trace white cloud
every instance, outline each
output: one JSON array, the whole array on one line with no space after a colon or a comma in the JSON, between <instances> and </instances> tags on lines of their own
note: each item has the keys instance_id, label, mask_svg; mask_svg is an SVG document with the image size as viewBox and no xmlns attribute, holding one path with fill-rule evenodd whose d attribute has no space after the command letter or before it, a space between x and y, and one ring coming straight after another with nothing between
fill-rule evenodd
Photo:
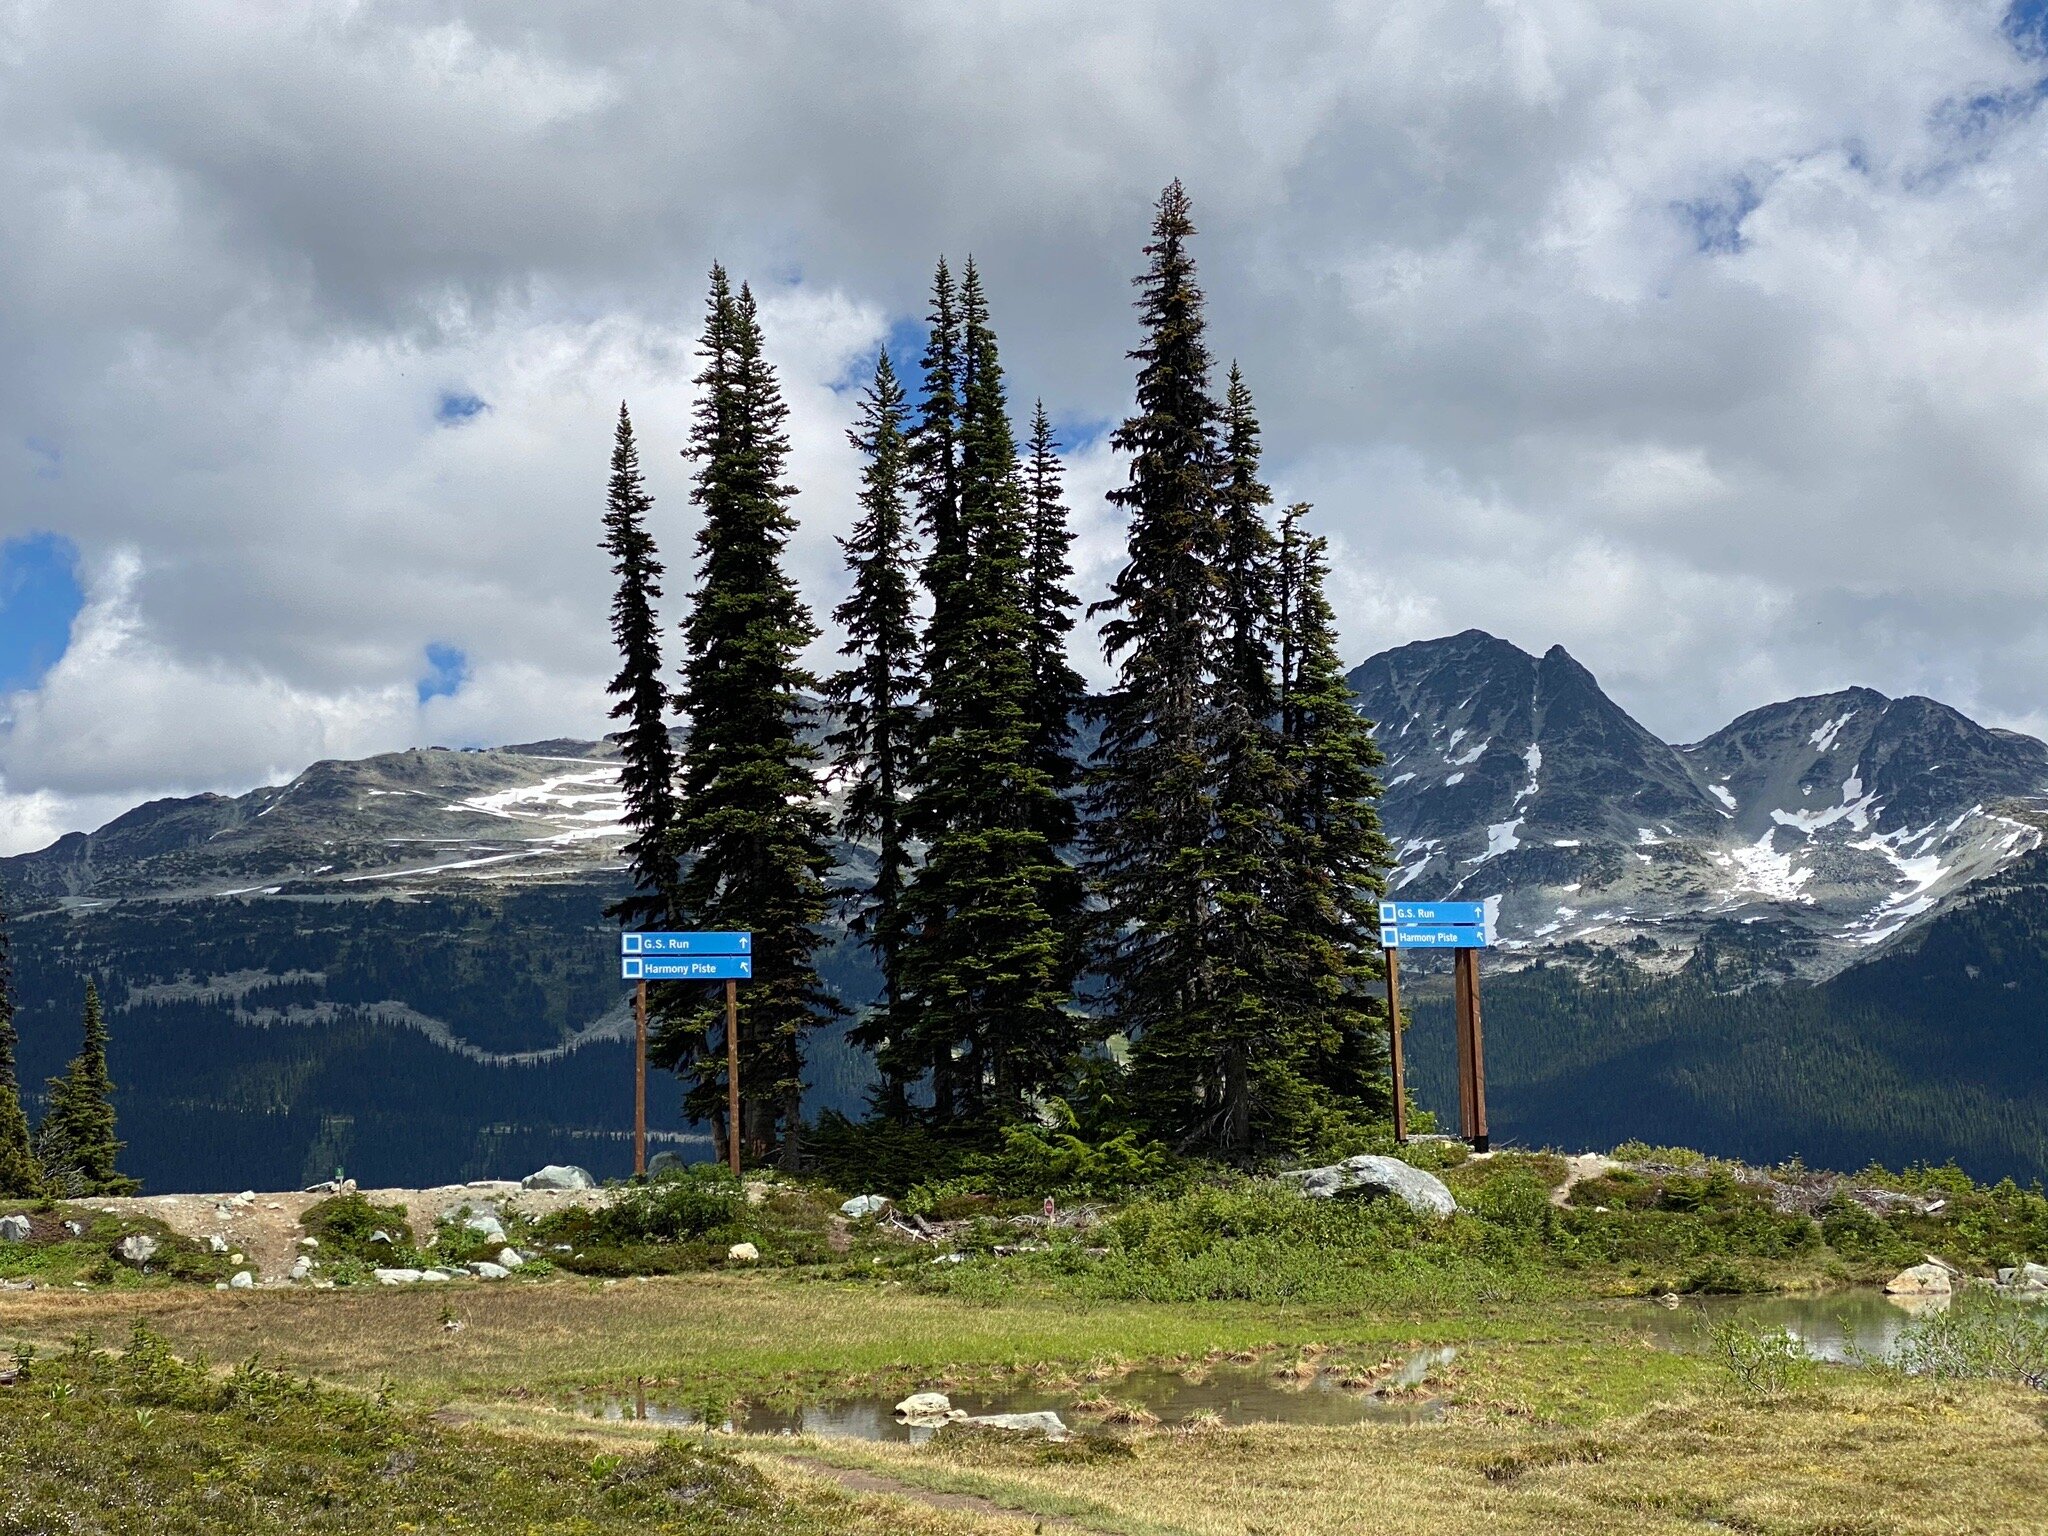
<instances>
[{"instance_id":1,"label":"white cloud","mask_svg":"<svg viewBox=\"0 0 2048 1536\"><path fill-rule=\"evenodd\" d=\"M1692 737L1766 698L1854 683L1935 694L2001 724L2046 718L2048 545L2037 534L2048 487L2048 273L2048 116L2031 105L2043 64L2013 46L1997 4L1870 0L1829 7L1534 0L1512 6L1314 4L1266 14L1218 4L795 7L613 6L602 29L548 0L70 3L0 9L0 350L0 536L53 527L78 542L97 574L72 652L36 692L10 700L0 843L14 848L152 793L249 784L324 753L598 730L609 663L596 520L615 402L632 399L674 596L688 587L687 405L704 271L715 254L755 282L789 399L802 528L791 558L821 619L840 590L833 541L852 505L848 370L890 326L917 317L932 257L975 253L989 281L1016 403L1040 394L1061 419L1113 420L1129 394L1130 284L1152 195L1174 173L1191 182L1218 356L1241 358L1259 398L1277 490L1315 501L1342 563L1335 585L1352 652L1480 624L1534 649L1563 641L1657 731ZM1091 598L1119 561L1114 455L1095 440L1072 466L1078 568ZM461 647L473 675L456 696L417 702L427 643ZM433 419L442 392L472 392L490 409L456 428Z\"/></svg>"}]
</instances>

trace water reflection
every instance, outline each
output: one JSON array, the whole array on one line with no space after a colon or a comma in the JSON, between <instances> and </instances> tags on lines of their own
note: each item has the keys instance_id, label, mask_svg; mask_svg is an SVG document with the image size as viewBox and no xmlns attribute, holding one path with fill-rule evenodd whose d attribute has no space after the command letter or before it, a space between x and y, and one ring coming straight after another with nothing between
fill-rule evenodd
<instances>
[{"instance_id":1,"label":"water reflection","mask_svg":"<svg viewBox=\"0 0 2048 1536\"><path fill-rule=\"evenodd\" d=\"M1877 1291L1857 1290L1819 1295L1789 1296L1718 1296L1686 1298L1675 1309L1646 1305L1642 1321L1662 1347L1686 1351L1701 1347L1712 1324L1730 1321L1765 1331L1782 1329L1801 1341L1813 1358L1836 1363L1890 1359L1901 1332L1914 1318L1947 1308L1949 1296L1889 1297Z\"/></svg>"},{"instance_id":2,"label":"water reflection","mask_svg":"<svg viewBox=\"0 0 2048 1536\"><path fill-rule=\"evenodd\" d=\"M1209 1414L1229 1425L1276 1423L1339 1426L1373 1422L1413 1424L1441 1417L1445 1403L1420 1390L1434 1371L1456 1359L1455 1347L1418 1350L1368 1392L1341 1370L1323 1370L1303 1379L1275 1376L1269 1367L1233 1365L1199 1367L1190 1371L1138 1370L1101 1384L951 1393L952 1406L972 1416L1056 1411L1074 1429L1103 1421L1081 1405L1105 1397L1169 1425ZM884 1398L823 1399L789 1407L746 1404L729 1410L651 1398L637 1387L635 1393L573 1399L571 1408L612 1421L637 1420L680 1428L702 1428L710 1411L715 1427L730 1432L767 1435L800 1434L922 1444L938 1431L897 1421L893 1408L901 1393Z\"/></svg>"}]
</instances>

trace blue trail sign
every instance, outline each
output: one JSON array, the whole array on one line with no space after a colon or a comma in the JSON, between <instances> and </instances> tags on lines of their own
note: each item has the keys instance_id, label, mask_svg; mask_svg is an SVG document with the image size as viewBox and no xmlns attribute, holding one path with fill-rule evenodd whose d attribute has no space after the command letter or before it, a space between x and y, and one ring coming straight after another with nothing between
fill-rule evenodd
<instances>
[{"instance_id":1,"label":"blue trail sign","mask_svg":"<svg viewBox=\"0 0 2048 1536\"><path fill-rule=\"evenodd\" d=\"M1379 904L1381 926L1389 926L1414 924L1436 926L1486 926L1486 902L1416 902L1384 901Z\"/></svg>"},{"instance_id":2,"label":"blue trail sign","mask_svg":"<svg viewBox=\"0 0 2048 1536\"><path fill-rule=\"evenodd\" d=\"M751 955L751 934L744 932L692 932L623 932L621 936L621 955Z\"/></svg>"},{"instance_id":3,"label":"blue trail sign","mask_svg":"<svg viewBox=\"0 0 2048 1536\"><path fill-rule=\"evenodd\" d=\"M698 957L661 955L628 955L621 957L622 979L629 981L664 980L701 981L750 980L752 972L751 955L714 955Z\"/></svg>"},{"instance_id":4,"label":"blue trail sign","mask_svg":"<svg viewBox=\"0 0 2048 1536\"><path fill-rule=\"evenodd\" d=\"M1380 941L1384 949L1475 949L1489 947L1488 931L1482 927L1410 925L1382 927Z\"/></svg>"}]
</instances>

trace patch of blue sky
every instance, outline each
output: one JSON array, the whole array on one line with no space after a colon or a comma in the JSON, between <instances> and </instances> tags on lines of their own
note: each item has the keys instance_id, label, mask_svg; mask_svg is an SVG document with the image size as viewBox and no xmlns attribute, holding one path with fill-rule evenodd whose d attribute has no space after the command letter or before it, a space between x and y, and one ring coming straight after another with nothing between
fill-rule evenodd
<instances>
[{"instance_id":1,"label":"patch of blue sky","mask_svg":"<svg viewBox=\"0 0 2048 1536\"><path fill-rule=\"evenodd\" d=\"M2012 0L2002 20L2002 29L2016 50L2027 58L2048 58L2048 0Z\"/></svg>"},{"instance_id":2,"label":"patch of blue sky","mask_svg":"<svg viewBox=\"0 0 2048 1536\"><path fill-rule=\"evenodd\" d=\"M921 360L928 337L924 322L908 318L892 320L883 341L875 348L865 349L851 360L830 386L835 394L858 394L872 383L880 350L886 347L894 374L904 389L914 414Z\"/></svg>"},{"instance_id":3,"label":"patch of blue sky","mask_svg":"<svg viewBox=\"0 0 2048 1536\"><path fill-rule=\"evenodd\" d=\"M456 695L470 678L470 663L466 653L458 647L440 642L427 644L424 653L427 670L417 683L417 701L423 705L432 699Z\"/></svg>"},{"instance_id":4,"label":"patch of blue sky","mask_svg":"<svg viewBox=\"0 0 2048 1536\"><path fill-rule=\"evenodd\" d=\"M443 426L459 426L472 420L489 409L488 403L477 395L464 391L450 390L441 393L435 412L435 420Z\"/></svg>"},{"instance_id":5,"label":"patch of blue sky","mask_svg":"<svg viewBox=\"0 0 2048 1536\"><path fill-rule=\"evenodd\" d=\"M78 575L78 550L68 539L48 532L15 537L0 544L0 691L12 692L36 686L68 649L73 624L85 601Z\"/></svg>"},{"instance_id":6,"label":"patch of blue sky","mask_svg":"<svg viewBox=\"0 0 2048 1536\"><path fill-rule=\"evenodd\" d=\"M1731 180L1726 194L1720 197L1680 201L1673 204L1674 211L1691 229L1697 249L1703 254L1721 255L1741 253L1747 242L1742 230L1743 221L1762 204L1762 195L1747 175L1738 175Z\"/></svg>"}]
</instances>

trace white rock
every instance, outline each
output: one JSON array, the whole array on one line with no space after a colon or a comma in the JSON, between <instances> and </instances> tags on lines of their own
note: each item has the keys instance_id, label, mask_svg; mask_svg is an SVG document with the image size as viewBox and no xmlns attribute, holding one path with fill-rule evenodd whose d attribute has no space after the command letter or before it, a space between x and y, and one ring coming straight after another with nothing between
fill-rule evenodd
<instances>
[{"instance_id":1,"label":"white rock","mask_svg":"<svg viewBox=\"0 0 2048 1536\"><path fill-rule=\"evenodd\" d=\"M496 1216L487 1214L477 1214L467 1218L463 1225L467 1231L481 1235L488 1241L503 1242L506 1235L501 1222Z\"/></svg>"},{"instance_id":2,"label":"white rock","mask_svg":"<svg viewBox=\"0 0 2048 1536\"><path fill-rule=\"evenodd\" d=\"M556 1191L592 1189L597 1183L588 1171L574 1165L548 1165L522 1179L522 1189Z\"/></svg>"},{"instance_id":3,"label":"white rock","mask_svg":"<svg viewBox=\"0 0 2048 1536\"><path fill-rule=\"evenodd\" d=\"M17 1242L25 1242L30 1235L31 1225L29 1217L17 1214L0 1217L0 1241Z\"/></svg>"},{"instance_id":4,"label":"white rock","mask_svg":"<svg viewBox=\"0 0 2048 1536\"><path fill-rule=\"evenodd\" d=\"M933 1391L921 1391L907 1397L895 1406L895 1415L909 1423L932 1424L944 1422L951 1411L950 1400L946 1394Z\"/></svg>"},{"instance_id":5,"label":"white rock","mask_svg":"<svg viewBox=\"0 0 2048 1536\"><path fill-rule=\"evenodd\" d=\"M246 1190L233 1197L234 1203L245 1206L254 1203L257 1197L253 1190Z\"/></svg>"},{"instance_id":6,"label":"white rock","mask_svg":"<svg viewBox=\"0 0 2048 1536\"><path fill-rule=\"evenodd\" d=\"M140 1233L133 1233L121 1239L114 1252L122 1261L139 1267L148 1263L158 1251L160 1245L154 1237Z\"/></svg>"},{"instance_id":7,"label":"white rock","mask_svg":"<svg viewBox=\"0 0 2048 1536\"><path fill-rule=\"evenodd\" d=\"M381 1269L372 1270L373 1278L379 1283L385 1285L402 1285L418 1283L423 1279L422 1271L414 1269Z\"/></svg>"},{"instance_id":8,"label":"white rock","mask_svg":"<svg viewBox=\"0 0 2048 1536\"><path fill-rule=\"evenodd\" d=\"M313 1261L309 1256L300 1255L294 1261L288 1273L291 1280L296 1281L302 1281L309 1278L313 1270Z\"/></svg>"},{"instance_id":9,"label":"white rock","mask_svg":"<svg viewBox=\"0 0 2048 1536\"><path fill-rule=\"evenodd\" d=\"M511 1272L507 1267L487 1261L477 1261L470 1264L469 1268L478 1278L488 1280L497 1280L508 1278Z\"/></svg>"},{"instance_id":10,"label":"white rock","mask_svg":"<svg viewBox=\"0 0 2048 1536\"><path fill-rule=\"evenodd\" d=\"M755 1244L743 1241L730 1246L727 1253L728 1260L745 1263L759 1262L760 1254Z\"/></svg>"},{"instance_id":11,"label":"white rock","mask_svg":"<svg viewBox=\"0 0 2048 1536\"><path fill-rule=\"evenodd\" d=\"M891 1202L887 1197L876 1195L864 1195L854 1197L842 1203L839 1211L848 1218L857 1220L879 1215L888 1209Z\"/></svg>"},{"instance_id":12,"label":"white rock","mask_svg":"<svg viewBox=\"0 0 2048 1536\"><path fill-rule=\"evenodd\" d=\"M376 1229L370 1236L367 1241L372 1244L380 1244L389 1245L394 1241L389 1233L382 1229Z\"/></svg>"},{"instance_id":13,"label":"white rock","mask_svg":"<svg viewBox=\"0 0 2048 1536\"><path fill-rule=\"evenodd\" d=\"M214 1254L226 1254L229 1250L229 1246L225 1237L220 1234L211 1234L208 1239L209 1251Z\"/></svg>"},{"instance_id":14,"label":"white rock","mask_svg":"<svg viewBox=\"0 0 2048 1536\"><path fill-rule=\"evenodd\" d=\"M1303 1194L1311 1198L1330 1198L1351 1193L1393 1195L1420 1213L1447 1219L1459 1209L1449 1187L1434 1175L1390 1156L1358 1155L1329 1166L1283 1173L1281 1178L1300 1182Z\"/></svg>"},{"instance_id":15,"label":"white rock","mask_svg":"<svg viewBox=\"0 0 2048 1536\"><path fill-rule=\"evenodd\" d=\"M305 1236L298 1240L299 1246L311 1250L316 1249L320 1246L318 1238Z\"/></svg>"},{"instance_id":16,"label":"white rock","mask_svg":"<svg viewBox=\"0 0 2048 1536\"><path fill-rule=\"evenodd\" d=\"M1953 1288L1951 1273L1947 1266L1931 1262L1909 1267L1884 1285L1884 1292L1889 1295L1921 1296L1950 1294Z\"/></svg>"},{"instance_id":17,"label":"white rock","mask_svg":"<svg viewBox=\"0 0 2048 1536\"><path fill-rule=\"evenodd\" d=\"M423 1282L436 1283L446 1283L455 1277L447 1271L437 1268L422 1271L420 1277Z\"/></svg>"},{"instance_id":18,"label":"white rock","mask_svg":"<svg viewBox=\"0 0 2048 1536\"><path fill-rule=\"evenodd\" d=\"M242 1290L253 1289L255 1281L253 1276L248 1270L240 1270L233 1275L228 1283L231 1289Z\"/></svg>"},{"instance_id":19,"label":"white rock","mask_svg":"<svg viewBox=\"0 0 2048 1536\"><path fill-rule=\"evenodd\" d=\"M523 1256L515 1249L507 1247L498 1252L496 1262L508 1270L520 1268L525 1262Z\"/></svg>"}]
</instances>

